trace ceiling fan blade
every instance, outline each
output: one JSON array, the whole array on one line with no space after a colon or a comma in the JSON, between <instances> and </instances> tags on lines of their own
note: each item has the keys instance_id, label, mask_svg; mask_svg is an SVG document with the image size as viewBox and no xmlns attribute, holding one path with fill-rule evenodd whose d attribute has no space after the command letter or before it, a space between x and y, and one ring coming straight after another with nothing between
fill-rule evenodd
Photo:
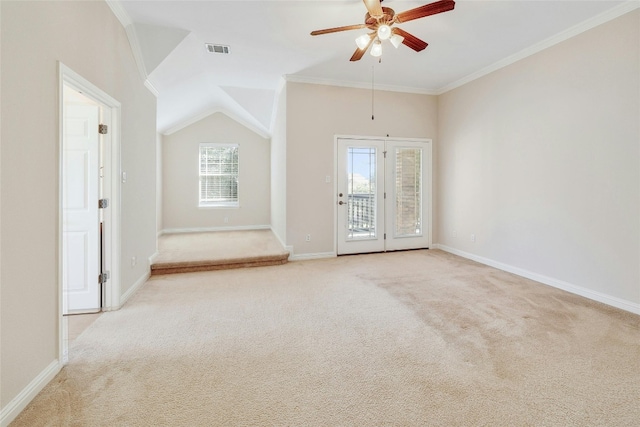
<instances>
[{"instance_id":1,"label":"ceiling fan blade","mask_svg":"<svg viewBox=\"0 0 640 427\"><path fill-rule=\"evenodd\" d=\"M393 33L403 37L404 39L402 43L417 52L424 50L428 45L426 42L399 28L395 27L393 29Z\"/></svg>"},{"instance_id":2,"label":"ceiling fan blade","mask_svg":"<svg viewBox=\"0 0 640 427\"><path fill-rule=\"evenodd\" d=\"M358 47L350 59L351 62L359 61L363 56L366 51L366 49L360 49Z\"/></svg>"},{"instance_id":3,"label":"ceiling fan blade","mask_svg":"<svg viewBox=\"0 0 640 427\"><path fill-rule=\"evenodd\" d=\"M395 15L395 22L401 23L448 11L453 10L455 6L455 1L451 0L443 0L425 5L399 13Z\"/></svg>"},{"instance_id":4,"label":"ceiling fan blade","mask_svg":"<svg viewBox=\"0 0 640 427\"><path fill-rule=\"evenodd\" d=\"M370 46L374 39L376 34L374 31L373 33L369 34L370 39L367 45L363 48L362 49L358 48L356 50L350 59L350 61L354 62L360 60Z\"/></svg>"},{"instance_id":5,"label":"ceiling fan blade","mask_svg":"<svg viewBox=\"0 0 640 427\"><path fill-rule=\"evenodd\" d=\"M381 4L381 0L363 0L364 3L371 17L378 18L383 16L384 15Z\"/></svg>"},{"instance_id":6,"label":"ceiling fan blade","mask_svg":"<svg viewBox=\"0 0 640 427\"><path fill-rule=\"evenodd\" d=\"M367 24L354 24L356 25L352 25L340 27L326 29L313 31L311 33L312 36L325 34L344 31L360 29L368 27L365 25Z\"/></svg>"}]
</instances>

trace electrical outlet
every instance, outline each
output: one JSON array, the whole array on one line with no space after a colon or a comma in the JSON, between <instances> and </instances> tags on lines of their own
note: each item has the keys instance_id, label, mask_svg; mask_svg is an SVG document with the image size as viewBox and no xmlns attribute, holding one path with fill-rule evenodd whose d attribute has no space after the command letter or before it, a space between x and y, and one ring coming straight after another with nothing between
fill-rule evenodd
<instances>
[{"instance_id":1,"label":"electrical outlet","mask_svg":"<svg viewBox=\"0 0 640 427\"><path fill-rule=\"evenodd\" d=\"M136 256L132 256L131 261L131 267L135 267L137 263L137 259Z\"/></svg>"},{"instance_id":2,"label":"electrical outlet","mask_svg":"<svg viewBox=\"0 0 640 427\"><path fill-rule=\"evenodd\" d=\"M327 175L325 178L325 182L328 183L332 182L331 181L331 177Z\"/></svg>"},{"instance_id":3,"label":"electrical outlet","mask_svg":"<svg viewBox=\"0 0 640 427\"><path fill-rule=\"evenodd\" d=\"M453 230L455 231L452 232L453 238L457 238L457 231Z\"/></svg>"},{"instance_id":4,"label":"electrical outlet","mask_svg":"<svg viewBox=\"0 0 640 427\"><path fill-rule=\"evenodd\" d=\"M476 235L475 234L471 234L470 239L471 242L475 243L476 239Z\"/></svg>"},{"instance_id":5,"label":"electrical outlet","mask_svg":"<svg viewBox=\"0 0 640 427\"><path fill-rule=\"evenodd\" d=\"M228 223L229 222L229 218L228 217L224 217L224 223Z\"/></svg>"},{"instance_id":6,"label":"electrical outlet","mask_svg":"<svg viewBox=\"0 0 640 427\"><path fill-rule=\"evenodd\" d=\"M311 240L311 235L309 234L307 234L305 238L306 243L307 242L310 242Z\"/></svg>"}]
</instances>

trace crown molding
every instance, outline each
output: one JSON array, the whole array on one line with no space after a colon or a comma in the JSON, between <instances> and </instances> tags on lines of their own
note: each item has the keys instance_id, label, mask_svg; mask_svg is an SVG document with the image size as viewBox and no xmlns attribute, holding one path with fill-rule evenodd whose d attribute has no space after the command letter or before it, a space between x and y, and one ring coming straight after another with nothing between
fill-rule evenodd
<instances>
[{"instance_id":1,"label":"crown molding","mask_svg":"<svg viewBox=\"0 0 640 427\"><path fill-rule=\"evenodd\" d=\"M436 95L440 95L498 70L553 46L576 36L580 34L614 19L632 11L640 7L640 0L630 0L565 30L557 34L497 62L445 86L434 93Z\"/></svg>"},{"instance_id":2,"label":"crown molding","mask_svg":"<svg viewBox=\"0 0 640 427\"><path fill-rule=\"evenodd\" d=\"M138 37L132 20L124 8L119 0L105 0L105 1L121 24L125 30L139 74L146 87L149 89L154 96L158 97L158 92L148 79L148 74L144 64L144 60Z\"/></svg>"},{"instance_id":3,"label":"crown molding","mask_svg":"<svg viewBox=\"0 0 640 427\"><path fill-rule=\"evenodd\" d=\"M269 130L272 135L275 129L276 124L277 116L279 112L279 101L283 91L286 86L286 81L284 77L279 78L274 97L274 100L272 110Z\"/></svg>"},{"instance_id":4,"label":"crown molding","mask_svg":"<svg viewBox=\"0 0 640 427\"><path fill-rule=\"evenodd\" d=\"M271 137L270 133L264 129L255 125L240 117L236 114L225 108L216 107L214 108L192 117L166 130L161 132L165 136L167 136L177 132L214 114L221 113L262 137L269 140Z\"/></svg>"},{"instance_id":5,"label":"crown molding","mask_svg":"<svg viewBox=\"0 0 640 427\"><path fill-rule=\"evenodd\" d=\"M148 77L144 82L145 87L157 98L159 96L159 92L158 91L152 83Z\"/></svg>"},{"instance_id":6,"label":"crown molding","mask_svg":"<svg viewBox=\"0 0 640 427\"><path fill-rule=\"evenodd\" d=\"M132 24L132 20L126 11L123 7L119 0L105 0L106 3L120 22L124 28L125 28Z\"/></svg>"},{"instance_id":7,"label":"crown molding","mask_svg":"<svg viewBox=\"0 0 640 427\"><path fill-rule=\"evenodd\" d=\"M141 78L144 83L148 80L148 74L145 67L144 63L144 59L142 51L137 34L135 30L135 25L131 24L124 28L125 29L130 45L135 62Z\"/></svg>"},{"instance_id":8,"label":"crown molding","mask_svg":"<svg viewBox=\"0 0 640 427\"><path fill-rule=\"evenodd\" d=\"M322 85L344 87L360 89L371 89L371 84L367 83L344 81L320 78L295 75L285 75L284 77L287 82L302 83ZM375 90L384 91L407 93L430 95L436 95L436 92L422 88L418 88L401 86L376 84L374 86Z\"/></svg>"}]
</instances>

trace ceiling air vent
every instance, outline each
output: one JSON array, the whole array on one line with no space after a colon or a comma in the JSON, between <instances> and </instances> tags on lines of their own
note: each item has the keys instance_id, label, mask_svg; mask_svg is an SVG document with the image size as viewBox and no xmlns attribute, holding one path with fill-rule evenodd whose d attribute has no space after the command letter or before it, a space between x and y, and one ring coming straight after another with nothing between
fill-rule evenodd
<instances>
[{"instance_id":1,"label":"ceiling air vent","mask_svg":"<svg viewBox=\"0 0 640 427\"><path fill-rule=\"evenodd\" d=\"M216 44L206 43L205 45L209 53L224 54L230 54L230 47L225 45L220 45Z\"/></svg>"}]
</instances>

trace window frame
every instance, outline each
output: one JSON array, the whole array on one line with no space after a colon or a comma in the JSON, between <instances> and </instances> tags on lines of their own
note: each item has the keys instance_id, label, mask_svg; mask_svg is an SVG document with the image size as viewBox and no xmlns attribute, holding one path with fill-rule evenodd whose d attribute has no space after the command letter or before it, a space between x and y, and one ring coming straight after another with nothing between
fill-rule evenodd
<instances>
[{"instance_id":1,"label":"window frame","mask_svg":"<svg viewBox=\"0 0 640 427\"><path fill-rule=\"evenodd\" d=\"M238 208L240 205L240 148L239 144L225 143L201 142L198 147L198 208ZM235 148L237 151L237 169L235 174L236 180L236 201L224 201L202 200L202 180L203 176L208 176L202 174L201 165L202 160L203 148Z\"/></svg>"}]
</instances>

